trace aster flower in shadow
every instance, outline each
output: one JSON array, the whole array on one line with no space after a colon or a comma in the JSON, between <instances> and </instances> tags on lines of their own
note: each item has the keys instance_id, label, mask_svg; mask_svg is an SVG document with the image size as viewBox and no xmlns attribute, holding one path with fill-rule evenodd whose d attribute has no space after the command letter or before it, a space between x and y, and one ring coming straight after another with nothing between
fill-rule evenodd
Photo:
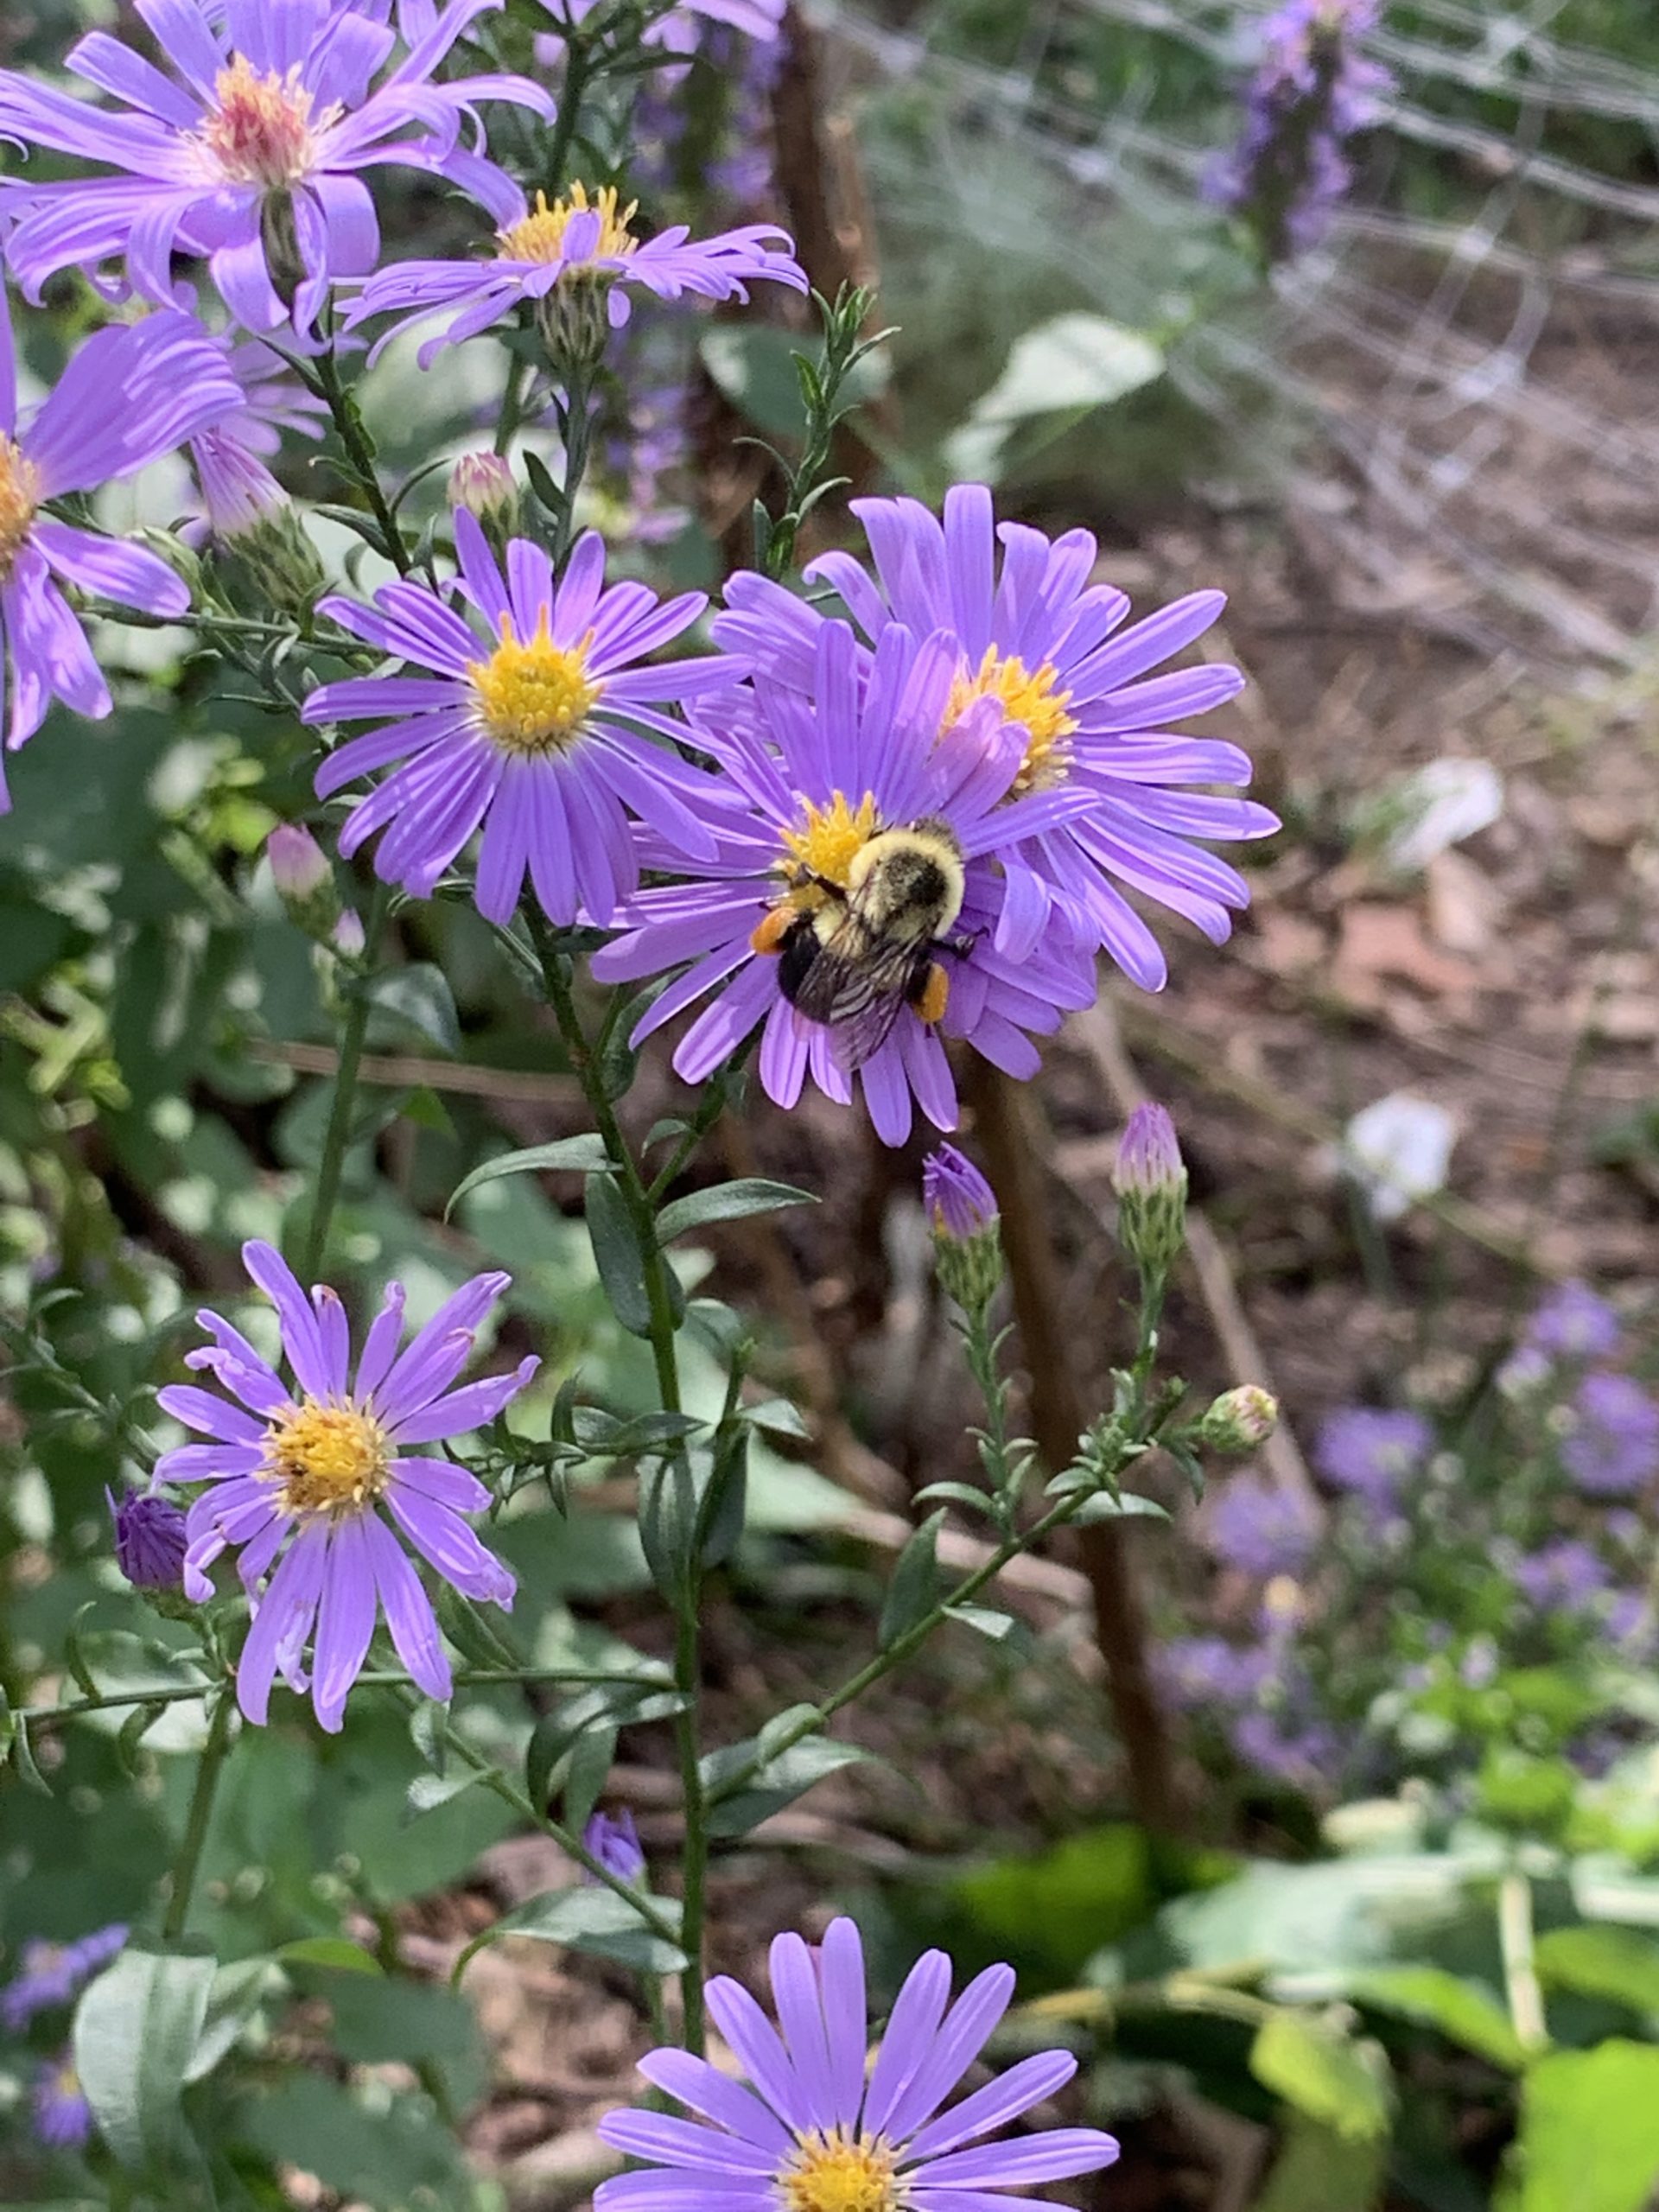
<instances>
[{"instance_id":1,"label":"aster flower in shadow","mask_svg":"<svg viewBox=\"0 0 1659 2212\"><path fill-rule=\"evenodd\" d=\"M501 1273L478 1275L456 1292L401 1352L404 1292L392 1284L352 1373L349 1325L340 1296L324 1285L306 1294L272 1246L251 1241L242 1253L251 1277L276 1307L293 1390L236 1329L211 1311L196 1316L214 1343L186 1356L186 1365L211 1372L232 1397L186 1385L159 1392L162 1409L211 1441L172 1449L157 1462L159 1480L209 1485L189 1510L185 1593L198 1603L213 1594L207 1570L226 1548L238 1549L238 1570L255 1609L238 1670L238 1704L251 1722L264 1723L275 1675L302 1694L308 1686L321 1726L339 1731L347 1693L362 1668L381 1608L401 1662L428 1695L446 1700L453 1687L432 1604L392 1525L442 1580L469 1598L511 1607L515 1580L461 1518L488 1505L488 1491L465 1469L415 1449L487 1424L531 1379L539 1363L530 1357L512 1373L451 1389L473 1351L475 1333L510 1279ZM315 1681L303 1662L315 1630Z\"/></svg>"},{"instance_id":2,"label":"aster flower in shadow","mask_svg":"<svg viewBox=\"0 0 1659 2212\"><path fill-rule=\"evenodd\" d=\"M1342 1408L1327 1417L1319 1433L1313 1454L1319 1471L1333 1487L1355 1493L1379 1512L1397 1506L1403 1490L1422 1472L1434 1447L1434 1433L1427 1420L1410 1409L1391 1410L1356 1407Z\"/></svg>"},{"instance_id":3,"label":"aster flower in shadow","mask_svg":"<svg viewBox=\"0 0 1659 2212\"><path fill-rule=\"evenodd\" d=\"M551 116L550 96L524 79L492 74L435 83L433 74L474 20L500 0L458 0L399 19L420 33L402 60L384 76L397 40L375 12L319 0L232 0L212 12L194 0L135 0L171 70L168 74L105 32L88 33L68 54L68 69L122 105L111 111L12 72L0 73L0 134L110 165L122 175L10 188L8 259L30 299L56 270L124 260L126 282L148 300L172 303L174 251L207 255L213 280L237 318L252 331L273 330L291 318L297 333L309 332L334 278L371 271L380 251L378 221L362 171L392 163L437 175L493 207L512 190L503 172L460 137L480 99L506 100Z\"/></svg>"},{"instance_id":4,"label":"aster flower in shadow","mask_svg":"<svg viewBox=\"0 0 1659 2212\"><path fill-rule=\"evenodd\" d=\"M1645 1488L1659 1472L1659 1404L1630 1376L1617 1373L1592 1373L1584 1378L1572 1403L1573 1427L1562 1446L1561 1459L1576 1487L1587 1496L1604 1497L1629 1497Z\"/></svg>"},{"instance_id":5,"label":"aster flower in shadow","mask_svg":"<svg viewBox=\"0 0 1659 2212\"><path fill-rule=\"evenodd\" d=\"M111 713L111 695L81 627L54 577L150 613L175 617L188 609L190 593L179 575L154 553L54 519L44 512L47 502L138 471L240 404L243 395L216 344L193 319L174 309L150 316L137 327L99 332L80 346L51 393L25 425L18 421L16 367L8 304L0 286L0 641L5 660L6 748L16 750L39 728L54 696L80 715L99 719ZM0 813L10 805L0 772Z\"/></svg>"},{"instance_id":6,"label":"aster flower in shadow","mask_svg":"<svg viewBox=\"0 0 1659 2212\"><path fill-rule=\"evenodd\" d=\"M67 2050L39 2068L31 2090L30 2108L34 2133L40 2142L53 2149L79 2149L89 2141L93 2126L92 2108L84 2093L70 2052Z\"/></svg>"},{"instance_id":7,"label":"aster flower in shadow","mask_svg":"<svg viewBox=\"0 0 1659 2212\"><path fill-rule=\"evenodd\" d=\"M1091 963L1071 943L1039 945L1015 962L995 944L1005 885L992 863L1014 842L1061 823L1087 800L1059 789L1007 800L1020 753L991 705L968 713L935 743L956 658L948 637L918 643L899 625L884 629L861 683L860 650L849 626L836 621L817 632L815 668L804 695L765 681L721 715L694 709L694 742L715 758L741 807L706 819L716 842L712 861L646 836L639 843L644 864L681 880L643 891L616 917L624 934L594 957L594 973L607 982L634 980L691 963L658 997L633 1034L642 1039L702 997L714 996L676 1049L672 1064L686 1082L700 1083L760 1027L760 1073L767 1094L785 1109L796 1104L808 1075L828 1096L847 1103L856 1078L878 1133L887 1144L903 1143L912 1126L912 1096L937 1128L956 1126L957 1092L940 1035L957 1036L1013 1076L1033 1075L1039 1058L1027 1033L1052 1033L1066 1010L1091 1002L1096 988ZM868 989L858 1019L842 1028L802 1014L783 989L784 948L792 926L844 906L879 837L916 828L960 859L961 897L932 957L921 996L886 1001L887 1020L868 1026L883 995Z\"/></svg>"},{"instance_id":8,"label":"aster flower in shadow","mask_svg":"<svg viewBox=\"0 0 1659 2212\"><path fill-rule=\"evenodd\" d=\"M320 798L397 760L406 763L353 809L339 841L347 857L380 830L376 872L423 898L481 824L475 895L481 913L503 924L513 912L526 873L550 920L569 925L581 912L602 926L639 880L627 813L631 810L684 854L708 861L718 849L698 807L720 811L714 780L643 733L683 738L687 732L655 709L735 686L742 666L717 655L633 666L688 629L707 604L700 592L661 601L638 582L604 587L605 547L597 531L583 535L556 585L547 553L525 538L509 543L504 575L475 518L461 510L454 515L462 595L485 634L428 587L405 581L382 588L372 609L340 597L323 601L321 611L368 643L432 674L346 679L314 690L304 706L308 723L397 717L334 751L315 775Z\"/></svg>"},{"instance_id":9,"label":"aster flower in shadow","mask_svg":"<svg viewBox=\"0 0 1659 2212\"><path fill-rule=\"evenodd\" d=\"M1248 783L1251 762L1236 745L1173 733L1166 725L1224 703L1243 688L1240 671L1224 664L1149 675L1213 624L1225 602L1220 592L1195 593L1125 630L1129 600L1110 585L1091 583L1097 543L1082 529L1052 541L1027 525L995 522L991 493L983 485L957 485L946 495L942 520L912 499L854 500L874 556L874 578L849 553L830 551L808 565L806 579L834 588L867 639L893 619L921 635L943 631L953 641L953 681L941 710L939 733L950 732L984 701L1020 735L1021 754L1008 796L1067 790L1087 802L1064 822L1008 843L1002 858L1007 889L995 932L997 951L1017 962L1058 925L1107 950L1134 982L1160 988L1168 971L1156 939L1119 885L1181 913L1219 944L1250 895L1243 876L1194 841L1262 838L1280 826L1263 805L1188 787ZM820 615L790 593L753 574L730 578L715 638L798 689L807 683Z\"/></svg>"},{"instance_id":10,"label":"aster flower in shadow","mask_svg":"<svg viewBox=\"0 0 1659 2212\"><path fill-rule=\"evenodd\" d=\"M607 2114L597 2132L613 2148L650 2163L648 2169L602 2182L594 2195L594 2212L987 2212L1005 2201L999 2192L1101 2171L1119 2157L1116 2139L1092 2127L1057 2128L995 2144L983 2141L1058 2092L1077 2072L1076 2057L1059 2050L1032 2054L944 2112L939 2108L978 2057L1012 1999L1016 1977L1006 1964L987 1967L948 2008L952 1963L943 1951L926 1952L902 1985L867 2081L868 2014L861 1942L853 1921L836 1919L816 1950L791 1933L771 1946L771 1978L778 2028L737 1981L719 1976L706 1986L709 2013L744 2071L741 2084L706 2061L675 2049L655 2050L639 2063L642 2075L698 2116L692 2120L633 2109Z\"/></svg>"},{"instance_id":11,"label":"aster flower in shadow","mask_svg":"<svg viewBox=\"0 0 1659 2212\"><path fill-rule=\"evenodd\" d=\"M471 337L504 320L525 301L536 306L554 352L567 353L576 331L590 351L607 327L621 327L630 315L629 287L639 286L667 302L686 297L747 301L748 283L775 280L804 293L809 286L786 233L767 226L747 226L696 240L680 225L641 239L631 227L636 207L621 204L615 187L603 187L591 196L579 181L550 204L541 192L533 208L520 193L501 209L494 252L487 260L404 260L375 273L344 311L348 330L385 313L399 318L377 341L374 354L401 331L442 312L454 311L442 333L423 343L416 359L426 368L442 347Z\"/></svg>"},{"instance_id":12,"label":"aster flower in shadow","mask_svg":"<svg viewBox=\"0 0 1659 2212\"><path fill-rule=\"evenodd\" d=\"M34 1938L23 1946L18 1974L0 1991L0 2024L12 2035L22 2034L39 2012L70 2005L82 1987L120 1952L130 1935L126 1923L112 1923L65 1945Z\"/></svg>"}]
</instances>

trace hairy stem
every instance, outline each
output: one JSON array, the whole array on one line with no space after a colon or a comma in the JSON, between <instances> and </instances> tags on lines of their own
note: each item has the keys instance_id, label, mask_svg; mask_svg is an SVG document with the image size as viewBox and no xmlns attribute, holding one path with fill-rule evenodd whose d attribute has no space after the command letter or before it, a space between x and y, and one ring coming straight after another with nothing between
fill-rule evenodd
<instances>
[{"instance_id":1,"label":"hairy stem","mask_svg":"<svg viewBox=\"0 0 1659 2212\"><path fill-rule=\"evenodd\" d=\"M219 1777L230 1745L236 1700L228 1685L220 1689L197 1770L180 1851L172 1870L169 1895L162 1931L165 1941L175 1942L185 1931L195 1882L209 1827Z\"/></svg>"},{"instance_id":2,"label":"hairy stem","mask_svg":"<svg viewBox=\"0 0 1659 2212\"><path fill-rule=\"evenodd\" d=\"M337 357L332 346L316 359L315 387L326 402L356 480L368 500L381 534L383 551L404 577L410 574L412 566L402 532L381 486L373 455L355 408L340 379Z\"/></svg>"},{"instance_id":3,"label":"hairy stem","mask_svg":"<svg viewBox=\"0 0 1659 2212\"><path fill-rule=\"evenodd\" d=\"M363 973L355 978L342 1025L334 1096L319 1165L317 1183L298 1272L303 1283L315 1280L325 1256L328 1233L338 1198L350 1135L371 1004L365 983L375 958L390 904L390 887L378 881L365 927Z\"/></svg>"}]
</instances>

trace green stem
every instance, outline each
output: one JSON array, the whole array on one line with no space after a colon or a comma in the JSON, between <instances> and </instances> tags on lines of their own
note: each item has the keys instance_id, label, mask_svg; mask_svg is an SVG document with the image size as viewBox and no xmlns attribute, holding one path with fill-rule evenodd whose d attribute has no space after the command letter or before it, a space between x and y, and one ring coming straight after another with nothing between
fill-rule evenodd
<instances>
[{"instance_id":1,"label":"green stem","mask_svg":"<svg viewBox=\"0 0 1659 2212\"><path fill-rule=\"evenodd\" d=\"M683 1171L720 1118L728 1102L732 1078L741 1070L759 1039L756 1031L739 1046L718 1074L705 1088L693 1118L680 1138L666 1165L657 1173L647 1187L647 1195L653 1207L659 1205L670 1188Z\"/></svg>"},{"instance_id":2,"label":"green stem","mask_svg":"<svg viewBox=\"0 0 1659 2212\"><path fill-rule=\"evenodd\" d=\"M522 419L526 377L532 373L531 365L515 353L512 358L493 442L493 451L503 457L507 454Z\"/></svg>"},{"instance_id":3,"label":"green stem","mask_svg":"<svg viewBox=\"0 0 1659 2212\"><path fill-rule=\"evenodd\" d=\"M319 1166L318 1179L298 1273L303 1283L315 1281L326 1254L327 1236L338 1197L354 1112L356 1093L371 1007L367 985L390 905L390 886L377 881L367 923L361 973L354 980L342 1026L334 1095Z\"/></svg>"},{"instance_id":4,"label":"green stem","mask_svg":"<svg viewBox=\"0 0 1659 2212\"><path fill-rule=\"evenodd\" d=\"M315 376L320 395L325 399L355 477L368 500L383 537L382 550L403 575L407 577L413 569L404 538L378 479L373 455L355 410L340 378L338 361L332 346L317 358Z\"/></svg>"},{"instance_id":5,"label":"green stem","mask_svg":"<svg viewBox=\"0 0 1659 2212\"><path fill-rule=\"evenodd\" d=\"M1525 1873L1513 1868L1501 1878L1497 1902L1498 1932L1509 2009L1517 2040L1529 2054L1547 2049L1549 2043L1542 1993L1535 1969L1533 1903L1530 1884Z\"/></svg>"},{"instance_id":6,"label":"green stem","mask_svg":"<svg viewBox=\"0 0 1659 2212\"><path fill-rule=\"evenodd\" d=\"M568 377L563 416L565 458L562 507L554 529L551 557L556 568L563 566L574 538L577 495L587 470L591 450L593 417L591 372L585 368L579 372L572 371Z\"/></svg>"},{"instance_id":7,"label":"green stem","mask_svg":"<svg viewBox=\"0 0 1659 2212\"><path fill-rule=\"evenodd\" d=\"M567 44L567 60L562 94L547 154L545 173L549 194L556 197L565 185L564 169L575 141L583 98L592 74L592 59L587 42L569 22L564 30Z\"/></svg>"},{"instance_id":8,"label":"green stem","mask_svg":"<svg viewBox=\"0 0 1659 2212\"><path fill-rule=\"evenodd\" d=\"M672 1414L683 1409L676 1341L676 1323L667 1266L656 1234L656 1209L605 1086L602 1065L582 1027L563 956L547 926L532 916L531 931L541 961L550 1003L608 1157L617 1164L617 1184L631 1215L640 1254L650 1319L650 1336L661 1407ZM700 1643L701 1547L694 1544L684 1586L676 1595L675 1678L682 1705L674 1719L677 1760L682 1785L683 1826L682 1947L690 1961L682 1985L684 2046L700 2056L704 2041L702 1975L708 1847L706 1807L700 1760L702 1670ZM674 1478L691 1488L690 1465L682 1445Z\"/></svg>"},{"instance_id":9,"label":"green stem","mask_svg":"<svg viewBox=\"0 0 1659 2212\"><path fill-rule=\"evenodd\" d=\"M1014 1558L1070 1521L1090 1493L1078 1493L1062 1498L1023 1534L1009 1536L916 1623L769 1745L766 1763L771 1763L806 1738L819 1732L834 1715L914 1655L944 1620L950 1609L969 1601ZM762 1760L753 1756L721 1780L712 1802L720 1802L747 1786L760 1770Z\"/></svg>"},{"instance_id":10,"label":"green stem","mask_svg":"<svg viewBox=\"0 0 1659 2212\"><path fill-rule=\"evenodd\" d=\"M184 1933L197 1874L210 1824L220 1772L230 1745L235 1701L228 1685L220 1690L197 1770L180 1852L172 1872L170 1893L162 1927L163 1940L175 1942Z\"/></svg>"}]
</instances>

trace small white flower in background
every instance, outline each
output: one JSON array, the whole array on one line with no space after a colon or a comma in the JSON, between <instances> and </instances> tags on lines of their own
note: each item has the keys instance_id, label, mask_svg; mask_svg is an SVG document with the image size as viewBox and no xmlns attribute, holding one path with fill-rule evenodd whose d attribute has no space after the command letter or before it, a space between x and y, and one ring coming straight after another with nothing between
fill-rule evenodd
<instances>
[{"instance_id":1,"label":"small white flower in background","mask_svg":"<svg viewBox=\"0 0 1659 2212\"><path fill-rule=\"evenodd\" d=\"M1398 1219L1416 1201L1444 1188L1458 1131L1455 1118L1446 1109L1410 1092L1392 1093L1363 1109L1349 1122L1342 1140L1340 1166L1360 1184L1372 1213L1380 1222Z\"/></svg>"},{"instance_id":2,"label":"small white flower in background","mask_svg":"<svg viewBox=\"0 0 1659 2212\"><path fill-rule=\"evenodd\" d=\"M1498 820L1503 812L1504 793L1501 775L1488 761L1466 757L1446 757L1433 761L1408 777L1389 794L1389 813L1393 824L1383 849L1389 866L1403 873L1421 870L1440 855Z\"/></svg>"}]
</instances>

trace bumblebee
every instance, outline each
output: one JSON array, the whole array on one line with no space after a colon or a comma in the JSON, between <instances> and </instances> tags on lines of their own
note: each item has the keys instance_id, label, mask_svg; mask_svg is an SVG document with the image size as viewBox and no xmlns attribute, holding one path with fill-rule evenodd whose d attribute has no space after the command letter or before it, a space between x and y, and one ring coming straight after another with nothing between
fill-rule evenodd
<instances>
[{"instance_id":1,"label":"bumblebee","mask_svg":"<svg viewBox=\"0 0 1659 2212\"><path fill-rule=\"evenodd\" d=\"M791 871L790 895L763 918L752 940L755 951L779 957L781 994L803 1017L830 1027L836 1058L849 1071L861 1066L881 1047L906 1006L930 1025L944 1018L950 978L937 957L942 951L963 956L972 948L948 935L962 910L966 886L964 859L954 831L944 821L925 817L909 826L880 831L859 848L848 868L844 886L808 869Z\"/></svg>"}]
</instances>

